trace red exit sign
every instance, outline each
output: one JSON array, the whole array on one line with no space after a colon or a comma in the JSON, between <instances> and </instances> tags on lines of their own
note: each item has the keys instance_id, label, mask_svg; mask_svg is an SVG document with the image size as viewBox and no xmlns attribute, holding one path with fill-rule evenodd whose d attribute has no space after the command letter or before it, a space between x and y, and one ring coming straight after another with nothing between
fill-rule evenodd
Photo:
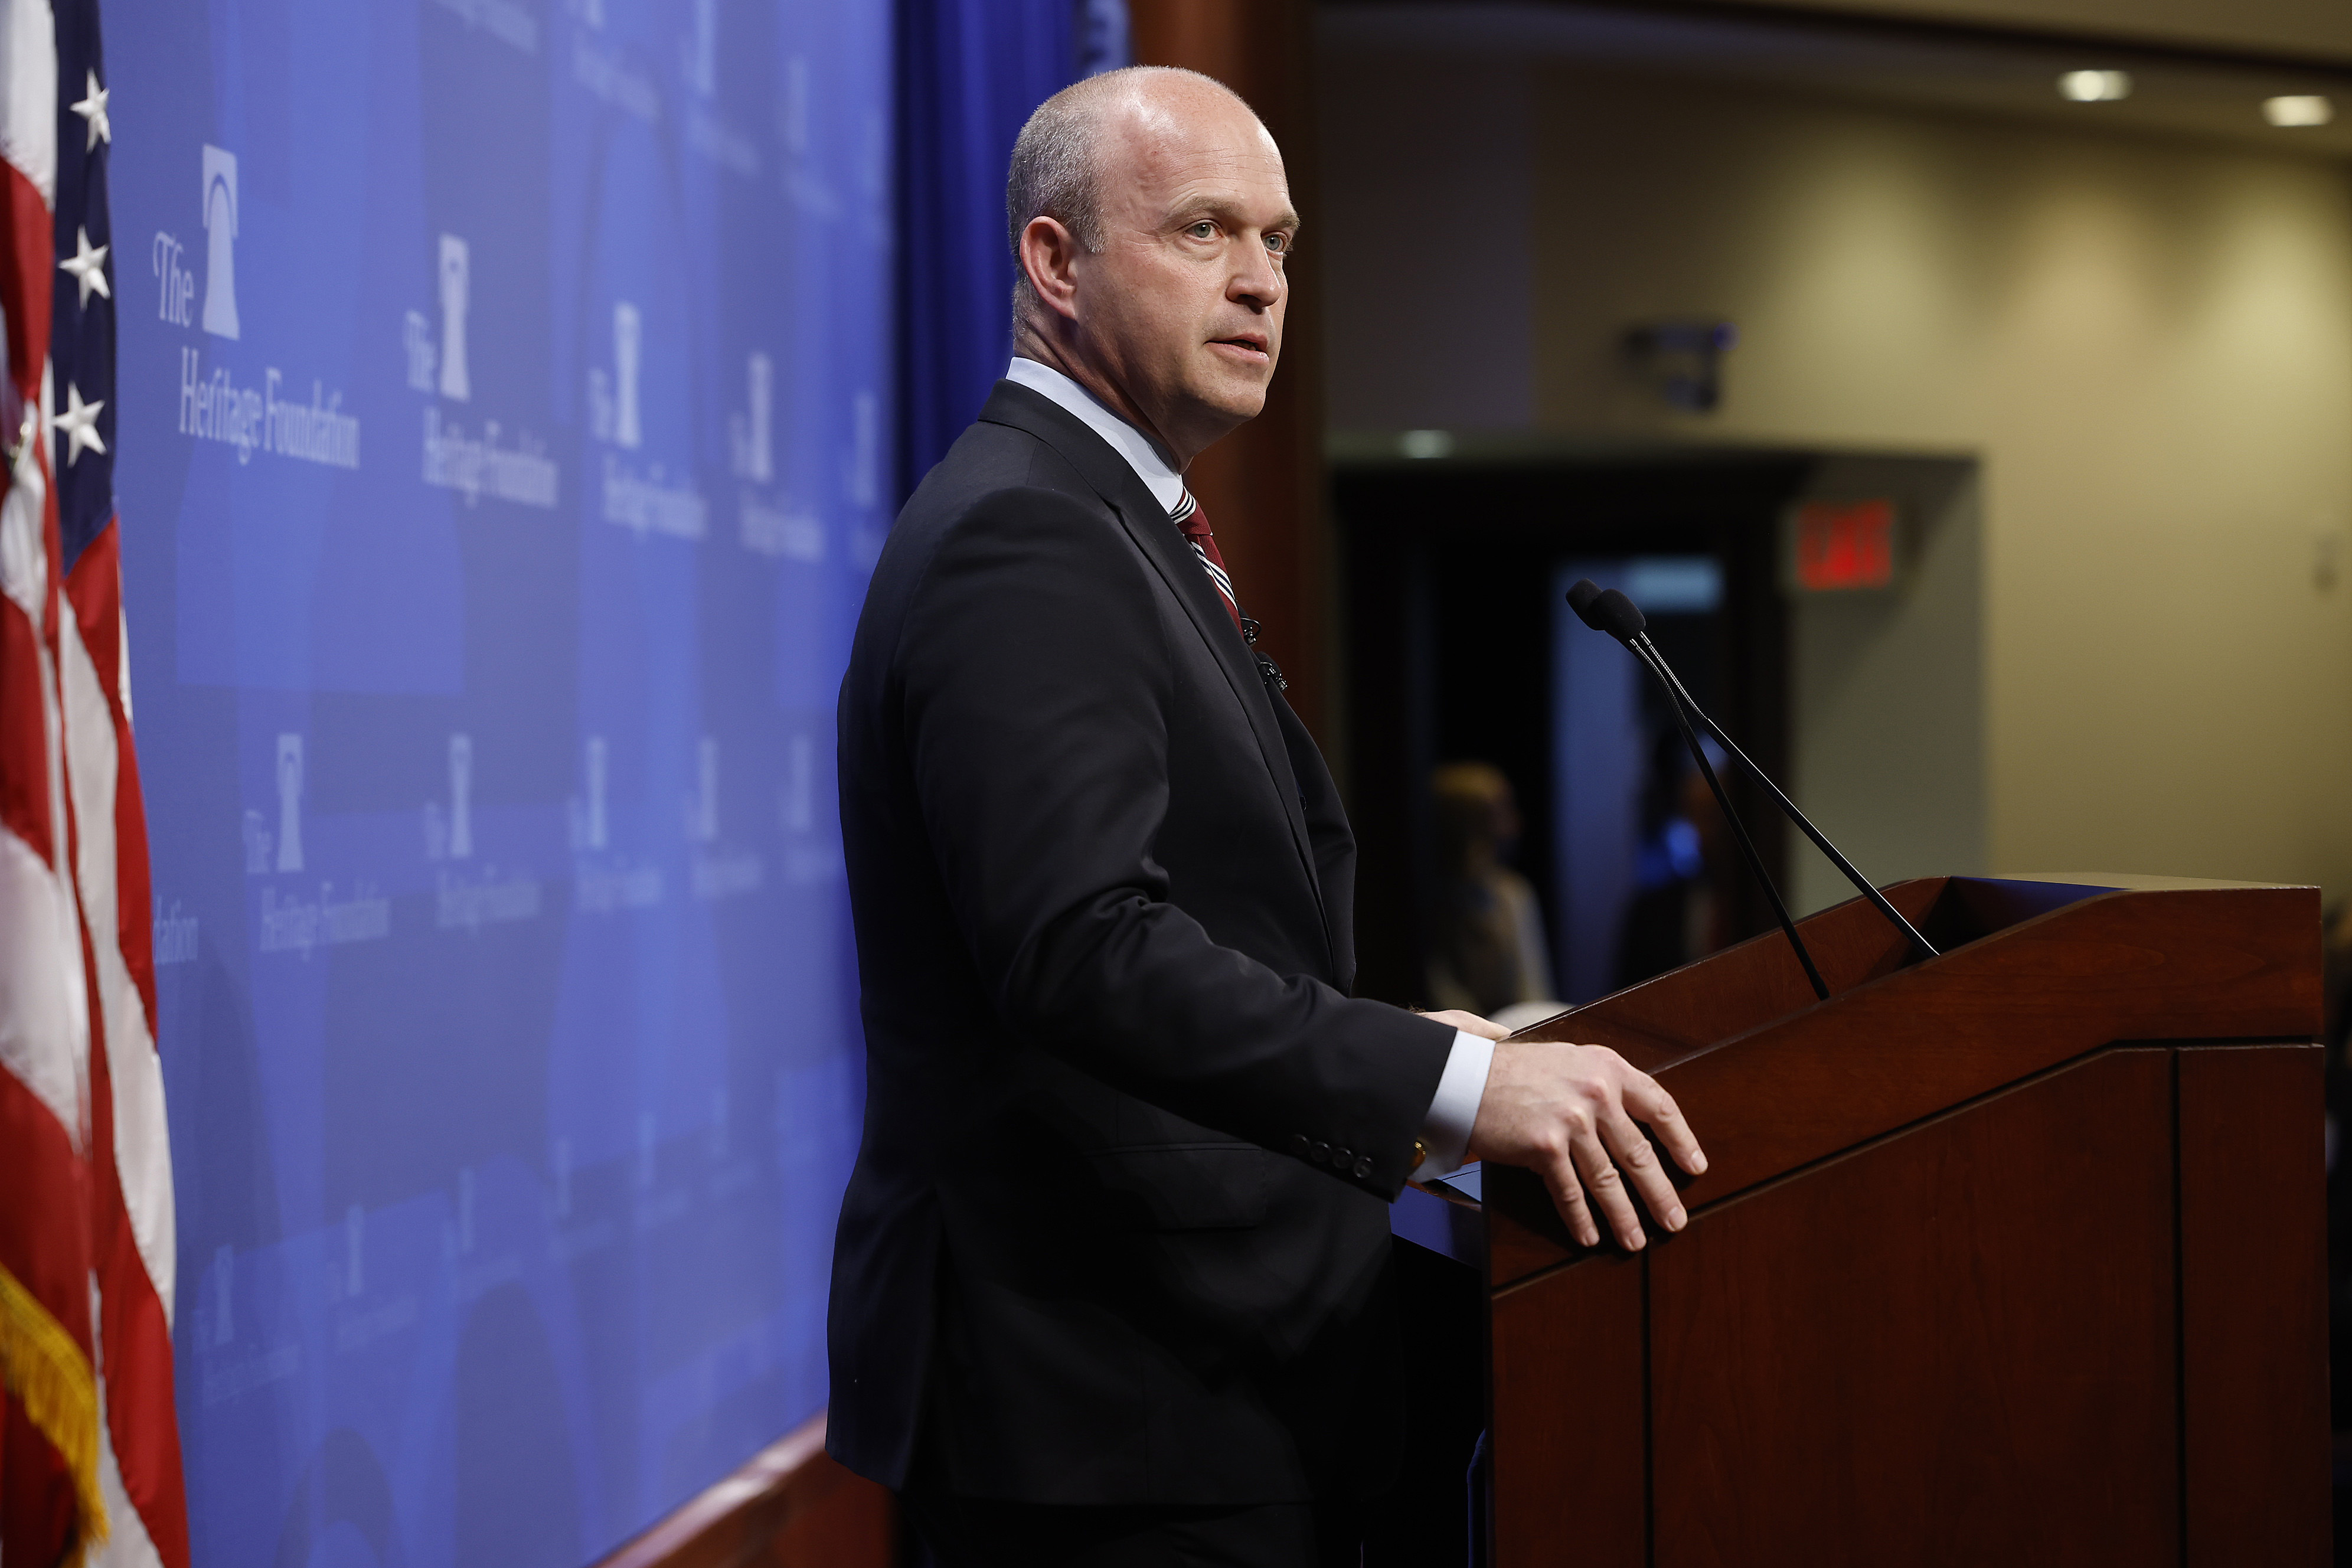
<instances>
[{"instance_id":1,"label":"red exit sign","mask_svg":"<svg viewBox=\"0 0 2352 1568\"><path fill-rule=\"evenodd\" d=\"M1894 582L1895 508L1891 500L1878 499L1855 501L1814 501L1800 504L1794 517L1794 575L1799 587L1809 592L1885 588Z\"/></svg>"}]
</instances>

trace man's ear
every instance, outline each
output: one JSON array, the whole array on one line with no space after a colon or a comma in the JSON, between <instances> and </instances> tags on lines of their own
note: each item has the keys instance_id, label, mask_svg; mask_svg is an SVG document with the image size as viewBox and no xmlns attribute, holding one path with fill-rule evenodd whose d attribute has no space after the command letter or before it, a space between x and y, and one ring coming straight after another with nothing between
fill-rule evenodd
<instances>
[{"instance_id":1,"label":"man's ear","mask_svg":"<svg viewBox=\"0 0 2352 1568\"><path fill-rule=\"evenodd\" d=\"M1058 220L1042 215L1032 218L1021 233L1017 261L1037 299L1049 310L1064 318L1075 319L1076 286L1075 266L1082 248L1070 230Z\"/></svg>"}]
</instances>

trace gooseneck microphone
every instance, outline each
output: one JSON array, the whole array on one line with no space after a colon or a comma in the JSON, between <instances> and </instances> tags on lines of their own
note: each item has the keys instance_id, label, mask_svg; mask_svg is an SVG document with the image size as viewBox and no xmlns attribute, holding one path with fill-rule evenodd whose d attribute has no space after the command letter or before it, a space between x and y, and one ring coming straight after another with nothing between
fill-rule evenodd
<instances>
[{"instance_id":1,"label":"gooseneck microphone","mask_svg":"<svg viewBox=\"0 0 2352 1568\"><path fill-rule=\"evenodd\" d=\"M1646 620L1629 598L1617 590L1601 591L1588 579L1578 582L1567 595L1570 605L1588 626L1610 634L1644 662L1660 681L1687 747L1732 830L1748 867L1768 897L1779 922L1819 1000L1828 1000L1829 990L1797 930L1780 895L1703 748L1677 694L1678 689L1646 638Z\"/></svg>"},{"instance_id":2,"label":"gooseneck microphone","mask_svg":"<svg viewBox=\"0 0 2352 1568\"><path fill-rule=\"evenodd\" d=\"M1658 679L1686 741L1733 827L1751 868L1766 889L1785 933L1797 952L1818 994L1826 999L1826 990L1757 853L1703 753L1691 727L1694 720L1770 795L1778 805L1923 957L1936 957L1938 952L1804 815L1777 784L1698 707L1646 635L1646 619L1627 595L1617 590L1601 590L1589 580L1581 580L1570 590L1567 600L1585 624L1622 642Z\"/></svg>"}]
</instances>

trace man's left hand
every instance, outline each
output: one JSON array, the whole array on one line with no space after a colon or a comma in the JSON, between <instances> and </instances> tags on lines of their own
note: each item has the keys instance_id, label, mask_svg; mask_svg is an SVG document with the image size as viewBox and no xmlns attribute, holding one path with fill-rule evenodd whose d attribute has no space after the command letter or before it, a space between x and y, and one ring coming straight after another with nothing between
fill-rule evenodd
<instances>
[{"instance_id":1,"label":"man's left hand","mask_svg":"<svg viewBox=\"0 0 2352 1568\"><path fill-rule=\"evenodd\" d=\"M1423 1015L1435 1022L1491 1040L1499 1040L1507 1037L1508 1031L1486 1019L1462 1010L1450 1009Z\"/></svg>"}]
</instances>

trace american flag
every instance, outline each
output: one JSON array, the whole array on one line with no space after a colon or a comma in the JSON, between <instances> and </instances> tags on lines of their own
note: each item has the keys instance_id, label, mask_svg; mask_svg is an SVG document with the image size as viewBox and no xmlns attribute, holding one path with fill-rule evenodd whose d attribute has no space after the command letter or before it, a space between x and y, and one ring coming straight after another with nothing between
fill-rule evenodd
<instances>
[{"instance_id":1,"label":"american flag","mask_svg":"<svg viewBox=\"0 0 2352 1568\"><path fill-rule=\"evenodd\" d=\"M7 487L0 500L0 1562L187 1565L189 1548L171 1363L175 1223L155 1014L146 830L135 764L111 470L116 441L114 273L106 183L111 129L96 0L0 0L1 310L5 310L7 375L0 404Z\"/></svg>"}]
</instances>

